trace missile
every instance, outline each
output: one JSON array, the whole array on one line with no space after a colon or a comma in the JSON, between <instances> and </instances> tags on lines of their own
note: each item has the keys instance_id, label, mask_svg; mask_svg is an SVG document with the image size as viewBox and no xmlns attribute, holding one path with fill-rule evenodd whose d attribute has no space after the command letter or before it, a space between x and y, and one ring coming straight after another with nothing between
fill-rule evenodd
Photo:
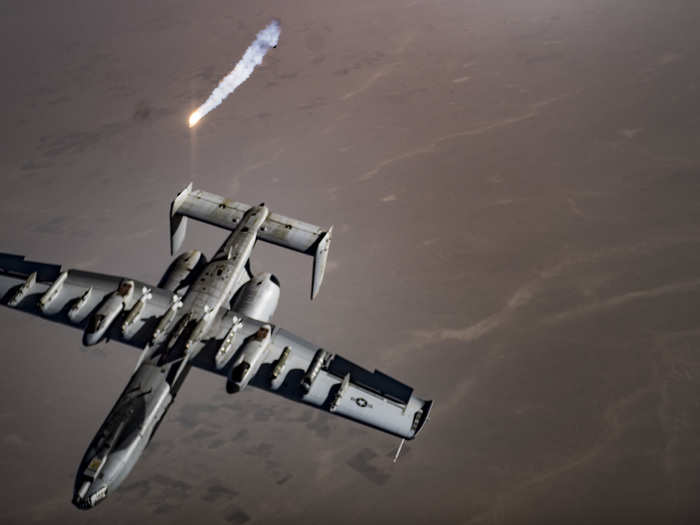
<instances>
[{"instance_id":1,"label":"missile","mask_svg":"<svg viewBox=\"0 0 700 525\"><path fill-rule=\"evenodd\" d=\"M75 303L70 309L68 313L68 318L73 322L78 323L83 320L80 315L82 311L88 302L91 296L93 289L91 285Z\"/></svg>"},{"instance_id":2,"label":"missile","mask_svg":"<svg viewBox=\"0 0 700 525\"><path fill-rule=\"evenodd\" d=\"M131 309L122 325L121 330L123 335L126 336L130 329L141 317L141 313L147 301L152 298L151 290L144 286L142 289L142 294L140 298L137 302Z\"/></svg>"},{"instance_id":3,"label":"missile","mask_svg":"<svg viewBox=\"0 0 700 525\"><path fill-rule=\"evenodd\" d=\"M83 341L86 346L90 346L99 342L111 324L123 309L124 305L122 298L116 295L112 295L97 311L91 318L85 330Z\"/></svg>"},{"instance_id":4,"label":"missile","mask_svg":"<svg viewBox=\"0 0 700 525\"><path fill-rule=\"evenodd\" d=\"M123 310L126 302L130 299L133 292L134 282L130 280L124 280L120 284L118 289L112 293L109 297L95 313L86 327L84 332L83 343L87 346L93 345L100 341L105 334L112 323Z\"/></svg>"},{"instance_id":5,"label":"missile","mask_svg":"<svg viewBox=\"0 0 700 525\"><path fill-rule=\"evenodd\" d=\"M276 363L272 373L272 379L274 380L278 378L284 371L286 366L287 361L291 352L291 347L286 346L283 351Z\"/></svg>"},{"instance_id":6,"label":"missile","mask_svg":"<svg viewBox=\"0 0 700 525\"><path fill-rule=\"evenodd\" d=\"M330 358L330 354L322 349L318 349L315 354L301 382L301 386L307 394L310 390L312 385L322 368Z\"/></svg>"},{"instance_id":7,"label":"missile","mask_svg":"<svg viewBox=\"0 0 700 525\"><path fill-rule=\"evenodd\" d=\"M9 306L14 307L18 305L22 300L32 289L35 286L37 278L37 272L32 272L21 286L15 293L8 303Z\"/></svg>"},{"instance_id":8,"label":"missile","mask_svg":"<svg viewBox=\"0 0 700 525\"><path fill-rule=\"evenodd\" d=\"M217 370L223 369L230 359L235 349L235 344L238 332L242 326L241 320L238 316L234 316L232 324L226 336L222 342L215 356L215 363Z\"/></svg>"},{"instance_id":9,"label":"missile","mask_svg":"<svg viewBox=\"0 0 700 525\"><path fill-rule=\"evenodd\" d=\"M40 299L39 302L39 308L43 313L47 313L47 310L50 305L56 298L59 294L68 275L68 271L63 271L59 276Z\"/></svg>"},{"instance_id":10,"label":"missile","mask_svg":"<svg viewBox=\"0 0 700 525\"><path fill-rule=\"evenodd\" d=\"M227 392L232 393L240 391L245 387L255 374L264 360L268 350L271 339L271 326L268 324L263 324L253 336L249 337L242 347L239 355L230 370L227 385Z\"/></svg>"},{"instance_id":11,"label":"missile","mask_svg":"<svg viewBox=\"0 0 700 525\"><path fill-rule=\"evenodd\" d=\"M177 310L184 305L177 295L168 310L161 319L152 334L151 345L155 345L163 334L168 330L177 312Z\"/></svg>"},{"instance_id":12,"label":"missile","mask_svg":"<svg viewBox=\"0 0 700 525\"><path fill-rule=\"evenodd\" d=\"M339 403L349 386L350 380L350 373L347 373L344 378L331 404L330 409L329 407L330 412L335 412L336 409Z\"/></svg>"}]
</instances>

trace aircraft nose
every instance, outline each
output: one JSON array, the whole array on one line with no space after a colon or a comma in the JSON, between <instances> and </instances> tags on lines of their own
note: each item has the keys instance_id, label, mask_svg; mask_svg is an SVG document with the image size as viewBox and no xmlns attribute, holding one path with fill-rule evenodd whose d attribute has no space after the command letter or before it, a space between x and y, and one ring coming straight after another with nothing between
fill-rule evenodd
<instances>
[{"instance_id":1,"label":"aircraft nose","mask_svg":"<svg viewBox=\"0 0 700 525\"><path fill-rule=\"evenodd\" d=\"M83 510L87 510L91 508L92 508L92 506L89 501L88 499L79 497L76 493L73 498L72 502L78 509Z\"/></svg>"},{"instance_id":2,"label":"aircraft nose","mask_svg":"<svg viewBox=\"0 0 700 525\"><path fill-rule=\"evenodd\" d=\"M72 502L76 507L82 510L87 510L93 507L107 496L107 486L105 485L98 487L93 484L88 480L85 480L80 487L74 494Z\"/></svg>"}]
</instances>

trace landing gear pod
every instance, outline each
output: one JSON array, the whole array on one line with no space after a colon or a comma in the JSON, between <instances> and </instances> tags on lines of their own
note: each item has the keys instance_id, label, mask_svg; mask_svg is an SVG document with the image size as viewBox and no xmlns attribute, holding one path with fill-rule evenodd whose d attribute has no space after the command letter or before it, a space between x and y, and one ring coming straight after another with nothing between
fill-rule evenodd
<instances>
[{"instance_id":1,"label":"landing gear pod","mask_svg":"<svg viewBox=\"0 0 700 525\"><path fill-rule=\"evenodd\" d=\"M206 264L206 258L199 250L193 250L182 254L173 261L159 283L159 287L177 293L183 294L185 290L196 276L197 272Z\"/></svg>"},{"instance_id":2,"label":"landing gear pod","mask_svg":"<svg viewBox=\"0 0 700 525\"><path fill-rule=\"evenodd\" d=\"M243 345L229 372L227 384L227 392L232 393L238 392L243 389L257 372L267 353L271 339L271 326L267 324L261 326L253 336L249 337Z\"/></svg>"},{"instance_id":3,"label":"landing gear pod","mask_svg":"<svg viewBox=\"0 0 700 525\"><path fill-rule=\"evenodd\" d=\"M84 333L83 342L86 346L90 346L99 342L105 334L112 323L123 310L126 302L130 299L134 288L134 281L126 280L120 284L119 288L108 297L108 298L91 317L86 328Z\"/></svg>"}]
</instances>

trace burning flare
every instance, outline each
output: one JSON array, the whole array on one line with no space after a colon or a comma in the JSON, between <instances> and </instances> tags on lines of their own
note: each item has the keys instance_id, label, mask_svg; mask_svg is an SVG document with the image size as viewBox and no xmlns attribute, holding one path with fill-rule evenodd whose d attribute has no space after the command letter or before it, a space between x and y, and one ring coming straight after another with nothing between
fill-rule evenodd
<instances>
[{"instance_id":1,"label":"burning flare","mask_svg":"<svg viewBox=\"0 0 700 525\"><path fill-rule=\"evenodd\" d=\"M279 39L280 27L278 20L274 20L257 34L255 41L251 44L234 68L219 84L213 91L207 100L193 112L189 118L189 127L193 127L204 116L223 102L223 100L251 75L255 67L261 63L267 51L272 47L276 47Z\"/></svg>"},{"instance_id":2,"label":"burning flare","mask_svg":"<svg viewBox=\"0 0 700 525\"><path fill-rule=\"evenodd\" d=\"M199 109L194 112L193 112L189 118L189 127L193 127L202 117L202 113L201 113L200 109Z\"/></svg>"}]
</instances>

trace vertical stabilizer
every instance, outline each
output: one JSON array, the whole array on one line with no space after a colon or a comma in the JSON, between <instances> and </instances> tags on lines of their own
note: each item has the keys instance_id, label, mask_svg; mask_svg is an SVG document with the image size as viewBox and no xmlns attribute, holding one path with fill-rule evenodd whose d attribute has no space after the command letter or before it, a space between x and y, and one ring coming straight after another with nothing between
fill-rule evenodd
<instances>
[{"instance_id":1,"label":"vertical stabilizer","mask_svg":"<svg viewBox=\"0 0 700 525\"><path fill-rule=\"evenodd\" d=\"M178 210L186 200L192 189L192 182L178 194L171 204L170 213L170 237L171 255L174 255L181 247L186 235L187 223L187 218L183 215L178 213Z\"/></svg>"},{"instance_id":2,"label":"vertical stabilizer","mask_svg":"<svg viewBox=\"0 0 700 525\"><path fill-rule=\"evenodd\" d=\"M325 272L332 234L333 226L331 226L328 231L323 233L319 240L314 256L314 262L312 280L311 297L312 301L317 295L323 280Z\"/></svg>"}]
</instances>

